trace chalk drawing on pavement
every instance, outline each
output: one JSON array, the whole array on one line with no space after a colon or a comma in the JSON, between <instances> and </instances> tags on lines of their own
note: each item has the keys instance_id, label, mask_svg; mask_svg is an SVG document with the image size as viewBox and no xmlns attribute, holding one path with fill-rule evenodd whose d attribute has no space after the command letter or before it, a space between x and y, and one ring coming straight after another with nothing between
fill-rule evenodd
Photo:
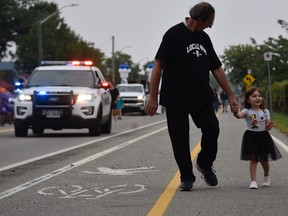
<instances>
[{"instance_id":1,"label":"chalk drawing on pavement","mask_svg":"<svg viewBox=\"0 0 288 216\"><path fill-rule=\"evenodd\" d=\"M134 173L145 172L149 172L160 171L154 169L155 167L151 166L153 167L141 167L137 168L123 169L113 169L106 167L98 167L97 170L99 171L83 171L83 173L90 174L99 174L116 175L133 175Z\"/></svg>"},{"instance_id":2,"label":"chalk drawing on pavement","mask_svg":"<svg viewBox=\"0 0 288 216\"><path fill-rule=\"evenodd\" d=\"M101 189L100 187L89 188L85 188L81 186L77 185L73 185L69 187L54 186L48 187L42 189L37 191L38 194L48 196L57 196L57 198L64 199L69 199L82 198L88 200L96 200L108 195L112 194L123 195L138 193L145 191L146 189L144 185L137 184L130 186L126 184L122 184L124 185L116 185Z\"/></svg>"}]
</instances>

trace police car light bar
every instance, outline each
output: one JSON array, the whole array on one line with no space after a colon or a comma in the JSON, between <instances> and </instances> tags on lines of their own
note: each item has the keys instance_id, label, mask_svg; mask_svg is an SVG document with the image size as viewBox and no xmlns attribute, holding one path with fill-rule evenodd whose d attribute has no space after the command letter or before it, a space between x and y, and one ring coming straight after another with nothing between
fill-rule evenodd
<instances>
[{"instance_id":1,"label":"police car light bar","mask_svg":"<svg viewBox=\"0 0 288 216\"><path fill-rule=\"evenodd\" d=\"M42 66L47 65L66 65L81 66L92 66L93 64L93 62L91 61L41 61L41 64Z\"/></svg>"},{"instance_id":2,"label":"police car light bar","mask_svg":"<svg viewBox=\"0 0 288 216\"><path fill-rule=\"evenodd\" d=\"M90 66L94 63L91 61L72 61L72 65L77 66L82 65L86 66Z\"/></svg>"}]
</instances>

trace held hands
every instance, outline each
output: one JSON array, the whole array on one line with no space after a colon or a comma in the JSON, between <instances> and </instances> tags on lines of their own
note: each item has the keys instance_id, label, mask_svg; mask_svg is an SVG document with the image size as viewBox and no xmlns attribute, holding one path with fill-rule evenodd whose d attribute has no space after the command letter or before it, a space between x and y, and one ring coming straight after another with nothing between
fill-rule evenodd
<instances>
[{"instance_id":1,"label":"held hands","mask_svg":"<svg viewBox=\"0 0 288 216\"><path fill-rule=\"evenodd\" d=\"M227 99L229 100L229 101L231 112L234 114L235 118L238 112L239 112L239 108L240 108L239 104L235 98L234 97L232 98Z\"/></svg>"}]
</instances>

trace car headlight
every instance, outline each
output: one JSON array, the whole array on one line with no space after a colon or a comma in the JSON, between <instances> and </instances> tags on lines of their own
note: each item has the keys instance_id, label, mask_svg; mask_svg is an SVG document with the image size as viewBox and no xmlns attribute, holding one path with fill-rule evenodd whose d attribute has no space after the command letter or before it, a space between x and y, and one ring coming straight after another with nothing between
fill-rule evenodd
<instances>
[{"instance_id":1,"label":"car headlight","mask_svg":"<svg viewBox=\"0 0 288 216\"><path fill-rule=\"evenodd\" d=\"M20 94L19 97L19 101L31 101L32 100L32 96L30 95L24 94Z\"/></svg>"},{"instance_id":2,"label":"car headlight","mask_svg":"<svg viewBox=\"0 0 288 216\"><path fill-rule=\"evenodd\" d=\"M142 95L140 95L136 98L138 98L138 100L144 100L144 96Z\"/></svg>"},{"instance_id":3,"label":"car headlight","mask_svg":"<svg viewBox=\"0 0 288 216\"><path fill-rule=\"evenodd\" d=\"M83 95L78 95L77 100L77 102L83 102L92 101L94 97L94 95L90 94L81 94Z\"/></svg>"}]
</instances>

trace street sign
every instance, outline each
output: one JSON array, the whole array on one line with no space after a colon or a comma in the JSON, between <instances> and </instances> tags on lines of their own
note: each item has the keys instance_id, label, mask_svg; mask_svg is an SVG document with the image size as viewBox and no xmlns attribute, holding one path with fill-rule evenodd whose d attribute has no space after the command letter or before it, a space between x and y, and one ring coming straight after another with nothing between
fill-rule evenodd
<instances>
[{"instance_id":1,"label":"street sign","mask_svg":"<svg viewBox=\"0 0 288 216\"><path fill-rule=\"evenodd\" d=\"M242 80L247 86L251 86L252 83L256 80L251 74L247 74Z\"/></svg>"},{"instance_id":2,"label":"street sign","mask_svg":"<svg viewBox=\"0 0 288 216\"><path fill-rule=\"evenodd\" d=\"M270 52L265 52L264 55L264 60L267 61L272 61L272 53Z\"/></svg>"}]
</instances>

